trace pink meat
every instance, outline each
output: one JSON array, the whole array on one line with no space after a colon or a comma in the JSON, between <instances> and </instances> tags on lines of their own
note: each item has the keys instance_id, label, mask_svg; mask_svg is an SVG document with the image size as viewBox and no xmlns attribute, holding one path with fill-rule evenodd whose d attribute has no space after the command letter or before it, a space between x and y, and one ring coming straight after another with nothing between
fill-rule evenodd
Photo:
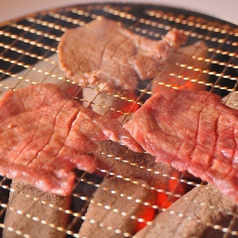
<instances>
[{"instance_id":1,"label":"pink meat","mask_svg":"<svg viewBox=\"0 0 238 238\"><path fill-rule=\"evenodd\" d=\"M125 124L125 127L144 149L156 157L157 161L162 161L171 165L180 171L187 170L192 174L212 184L217 186L220 190L234 198L237 203L238 201L238 111L223 104L218 96L209 92L184 90L169 90L154 95L134 114L133 119Z\"/></svg>"},{"instance_id":2,"label":"pink meat","mask_svg":"<svg viewBox=\"0 0 238 238\"><path fill-rule=\"evenodd\" d=\"M49 191L61 195L66 195L70 194L73 188L75 176L72 170L76 168L92 173L96 168L93 153L97 148L96 141L109 139L126 145L131 149L137 151L141 151L141 147L135 142L127 131L123 129L118 121L112 119L108 120L105 118L82 106L78 101L70 99L67 95L62 92L58 86L51 84L43 84L23 88L13 92L6 93L0 102L0 174L13 179L18 179L45 191Z\"/></svg>"},{"instance_id":3,"label":"pink meat","mask_svg":"<svg viewBox=\"0 0 238 238\"><path fill-rule=\"evenodd\" d=\"M172 54L186 39L185 35L180 31L175 29L168 32L162 40L152 40L129 31L122 27L115 21L103 18L100 20L94 20L82 27L67 30L62 37L58 47L59 53L59 62L61 69L65 72L67 77L84 87L89 84L96 85L103 91L131 90L135 89L139 80L151 79L157 75L160 65L163 65Z\"/></svg>"}]
</instances>

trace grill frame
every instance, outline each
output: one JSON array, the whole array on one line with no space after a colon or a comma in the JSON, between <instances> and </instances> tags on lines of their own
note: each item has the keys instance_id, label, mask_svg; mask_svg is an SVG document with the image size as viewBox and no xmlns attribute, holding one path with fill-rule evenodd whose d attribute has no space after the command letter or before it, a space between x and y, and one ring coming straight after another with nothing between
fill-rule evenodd
<instances>
[{"instance_id":1,"label":"grill frame","mask_svg":"<svg viewBox=\"0 0 238 238\"><path fill-rule=\"evenodd\" d=\"M205 83L208 90L221 96L225 96L230 92L237 90L238 70L238 59L237 55L238 33L237 26L232 23L216 18L199 13L171 7L157 5L139 4L104 3L100 4L91 4L79 5L56 9L37 13L0 25L0 85L2 94L9 90L14 90L23 86L22 81L25 85L45 82L53 78L62 82L65 80L64 74L53 73L57 66L57 60L49 58L57 53L57 45L61 36L66 29L83 25L99 16L103 16L113 20L120 21L124 26L138 34L154 39L160 39L167 31L173 27L183 29L188 36L187 45L191 44L202 39L207 43L209 55L206 60L210 67L208 72L204 72L209 75L209 83ZM77 185L73 196L76 203L83 203L79 210L72 205L71 210L66 210L63 212L71 214L71 218L69 226L65 229L59 228L53 228L61 230L69 237L77 237L77 230L85 218L85 212L88 205L91 201L94 192L99 187L102 180L100 177L93 175L93 179L88 173L77 171ZM2 177L0 184L1 194L5 194L1 200L1 214L4 213L8 205L6 197L10 189L10 180ZM98 171L108 176L113 176L133 183L134 179L125 177L112 171L108 171L98 168ZM107 154L107 156L131 165L132 166L140 166L123 159L123 156L116 156L112 154ZM178 181L194 186L200 186L200 181L188 181L182 177ZM140 94L139 97L150 96L151 93L145 87L139 90ZM44 68L38 68L38 62L43 62L51 66L49 70L44 71ZM89 194L77 191L88 185L93 191ZM32 80L30 76L32 72L37 73L40 78L39 82ZM213 229L219 229L224 232L224 238L230 231L218 226ZM160 173L160 171L153 171L153 168L140 168L156 173ZM16 80L15 84L9 83L9 77ZM4 226L3 220L0 226L2 230ZM233 232L235 236L238 236L238 232ZM161 174L161 176L167 177L167 174ZM19 232L13 229L13 233ZM23 235L25 234L19 234L23 237L28 237ZM167 194L168 191L161 191ZM122 238L127 236L122 234ZM152 206L156 209L159 207ZM171 178L176 180L179 178ZM108 110L115 110L111 108Z\"/></svg>"}]
</instances>

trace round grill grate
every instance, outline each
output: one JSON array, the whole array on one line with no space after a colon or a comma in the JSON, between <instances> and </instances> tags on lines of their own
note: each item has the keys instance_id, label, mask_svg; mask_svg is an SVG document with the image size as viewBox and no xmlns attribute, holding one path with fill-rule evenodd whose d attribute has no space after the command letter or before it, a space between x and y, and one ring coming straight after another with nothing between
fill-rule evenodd
<instances>
[{"instance_id":1,"label":"round grill grate","mask_svg":"<svg viewBox=\"0 0 238 238\"><path fill-rule=\"evenodd\" d=\"M0 27L0 94L32 84L51 82L61 85L66 81L70 82L59 69L57 58L57 47L61 36L67 29L81 26L101 16L120 22L123 26L136 33L158 41L172 28L182 29L188 37L185 46L192 45L199 41L203 42L206 55L202 56L188 55L188 61L178 64L179 68L176 72L167 72L175 81L164 82L160 81L156 83L162 87L178 87L177 81L187 82L193 85L203 86L204 89L224 97L237 90L238 68L238 58L237 54L238 38L237 26L219 19L198 13L180 9L157 5L107 3L103 4L78 5L38 13L6 23ZM36 191L28 186L17 182L13 183L5 177L1 177L0 184L0 219L1 237L37 237L40 231L45 230L54 237L79 237L79 231L82 223L88 219L86 213L88 206L93 204L104 212L104 221L90 218L89 223L93 230L107 230L114 237L132 237L142 224L146 222L146 216L137 211L145 208L156 213L165 211L171 201L181 197L178 188L185 185L188 192L194 187L204 186L202 181L184 174L175 175L167 172L163 165L158 169L141 163L131 155L129 151L124 148L114 149L115 144L109 142L105 145L101 144L98 154L111 164L109 170L99 166L95 174L89 174L76 170L77 178L74 191L71 198L59 198ZM126 221L134 224L136 230L132 231L126 227L121 228L113 219L108 224L107 215L113 213L121 222L129 213L123 207L118 208L116 204L106 200L100 201L93 198L95 192L100 189L114 198L113 202L119 199L130 202L136 208ZM156 203L146 198L142 200L134 193L123 192L116 186L113 190L108 183L102 184L105 178L111 178L131 184L139 189L146 187L151 191L155 191L165 199ZM205 222L209 232L216 231L217 237L238 237L237 211L227 211L226 215L230 217L229 222L223 223L209 221ZM151 94L151 85L154 81L146 81L138 85L136 93L138 99L122 98L140 106ZM167 186L156 186L150 183L146 185L138 177L131 174L129 170L136 170L135 174L139 173L156 176L170 185L176 183L172 190ZM95 96L89 100L78 98L85 103L106 109L106 111L115 111L114 104L108 105L102 105L95 100L99 92L92 87ZM208 208L215 212L221 208L212 205ZM195 73L196 77L186 75L187 71ZM171 215L183 217L183 215L172 211ZM201 208L205 205L201 202L196 205ZM236 107L236 102L226 101ZM202 64L194 65L194 59ZM189 207L195 201L187 201ZM13 217L12 222L4 217ZM129 115L131 111L125 111L125 116ZM183 219L194 219L185 215ZM122 95L111 95L116 98ZM126 166L125 170L117 169ZM40 209L44 209L43 215ZM197 223L201 222L198 217Z\"/></svg>"}]
</instances>

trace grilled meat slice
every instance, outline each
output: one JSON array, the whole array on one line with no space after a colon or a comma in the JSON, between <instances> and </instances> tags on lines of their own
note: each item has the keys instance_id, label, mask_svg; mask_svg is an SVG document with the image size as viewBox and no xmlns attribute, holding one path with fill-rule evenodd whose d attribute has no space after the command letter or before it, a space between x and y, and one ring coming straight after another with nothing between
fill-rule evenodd
<instances>
[{"instance_id":1,"label":"grilled meat slice","mask_svg":"<svg viewBox=\"0 0 238 238\"><path fill-rule=\"evenodd\" d=\"M144 149L156 157L157 161L161 161L170 164L175 168L181 171L188 170L191 174L216 186L223 192L232 196L235 201L238 202L238 185L237 181L238 173L238 146L238 111L223 104L217 95L205 91L177 90L172 89L154 95L139 109L133 114L133 119L126 123L125 127Z\"/></svg>"},{"instance_id":2,"label":"grilled meat slice","mask_svg":"<svg viewBox=\"0 0 238 238\"><path fill-rule=\"evenodd\" d=\"M175 87L179 89L206 90L205 84L208 80L208 75L203 73L203 72L209 65L205 60L208 52L208 48L204 42L205 41L198 41L196 43L178 48L174 53L169 59L167 63L162 67L160 71L153 80L152 87L152 93L154 94L163 90L169 89L171 87ZM170 87L165 87L165 85L168 86Z\"/></svg>"},{"instance_id":3,"label":"grilled meat slice","mask_svg":"<svg viewBox=\"0 0 238 238\"><path fill-rule=\"evenodd\" d=\"M103 18L100 20L94 20L84 26L73 29L67 30L62 37L58 47L59 53L59 62L61 69L65 72L67 77L84 87L89 84L98 86L103 91L133 90L137 87L138 80L151 79L158 73L159 66L165 63L172 53L184 42L186 38L184 34L178 30L172 30L167 33L163 39L158 41L148 39L145 37L137 35L132 32L120 27L116 21Z\"/></svg>"},{"instance_id":4,"label":"grilled meat slice","mask_svg":"<svg viewBox=\"0 0 238 238\"><path fill-rule=\"evenodd\" d=\"M76 167L76 168L90 172L94 171L96 167L94 157L90 155L97 149L96 141L109 139L126 144L130 148L137 151L141 151L141 148L121 125L117 120L109 120L84 107L77 101L71 99L68 95L61 91L59 87L53 84L43 84L41 85L35 85L6 93L0 102L0 174L11 178L15 178L35 186L45 191L49 191L61 195L67 195L72 191L74 182L74 173L70 171Z\"/></svg>"}]
</instances>

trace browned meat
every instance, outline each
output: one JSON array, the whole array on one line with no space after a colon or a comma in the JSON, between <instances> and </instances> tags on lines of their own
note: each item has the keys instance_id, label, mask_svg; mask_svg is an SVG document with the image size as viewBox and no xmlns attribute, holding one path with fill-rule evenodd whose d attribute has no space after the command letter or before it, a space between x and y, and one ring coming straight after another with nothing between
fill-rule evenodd
<instances>
[{"instance_id":1,"label":"browned meat","mask_svg":"<svg viewBox=\"0 0 238 238\"><path fill-rule=\"evenodd\" d=\"M168 90L171 86L172 87L180 89L205 90L206 88L205 84L208 79L208 75L201 72L206 69L210 65L204 61L206 57L208 52L206 44L202 41L199 41L194 44L178 48L174 54L170 57L168 61L161 69L154 79L152 85L152 94L159 92L166 89L165 84Z\"/></svg>"},{"instance_id":2,"label":"browned meat","mask_svg":"<svg viewBox=\"0 0 238 238\"><path fill-rule=\"evenodd\" d=\"M94 172L96 165L94 159L91 155L97 147L95 141L110 139L125 144L130 148L136 151L141 151L141 147L132 139L129 133L121 125L117 120L109 120L84 107L77 100L72 100L60 90L58 86L51 84L42 84L20 89L14 92L7 92L0 102L0 174L5 175L10 178L14 178L24 181L41 189L62 195L68 194L72 191L74 182L74 173L70 171L76 167L79 169Z\"/></svg>"},{"instance_id":3,"label":"browned meat","mask_svg":"<svg viewBox=\"0 0 238 238\"><path fill-rule=\"evenodd\" d=\"M179 170L187 170L192 174L215 185L223 192L232 196L234 200L238 202L238 185L237 181L238 173L237 153L238 123L238 111L223 104L218 96L209 92L185 90L169 90L154 95L134 114L133 119L125 124L125 128L129 130L132 135L141 145L146 151L155 156L158 161L162 161L172 165L175 168Z\"/></svg>"},{"instance_id":4,"label":"browned meat","mask_svg":"<svg viewBox=\"0 0 238 238\"><path fill-rule=\"evenodd\" d=\"M186 39L186 36L180 31L176 29L172 29L165 35L163 39L159 41L153 40L148 39L148 38L137 35L128 30L124 28L119 28L120 33L132 40L135 45L137 52L137 54L129 58L129 62L131 62L136 70L141 80L143 80L155 77L159 71L158 68L162 65L166 65L167 61Z\"/></svg>"},{"instance_id":5,"label":"browned meat","mask_svg":"<svg viewBox=\"0 0 238 238\"><path fill-rule=\"evenodd\" d=\"M231 238L234 236L228 233L229 231L237 231L238 227L237 211L237 206L231 199L224 195L214 188L210 186L201 186L193 189L173 204L171 206L168 210L159 214L152 223L152 225L149 225L135 235L134 238L147 238L162 237L185 238L198 237L205 238L222 238L227 237ZM223 231L223 230L216 227L221 227L228 228L228 232Z\"/></svg>"},{"instance_id":6,"label":"browned meat","mask_svg":"<svg viewBox=\"0 0 238 238\"><path fill-rule=\"evenodd\" d=\"M89 84L98 86L102 91L127 90L133 90L137 87L138 79L148 79L152 78L157 74L159 66L165 63L169 57L182 43L185 39L184 34L177 30L170 30L161 41L151 40L133 33L119 26L115 21L103 18L100 20L95 20L90 22L83 27L67 30L62 37L58 47L59 53L59 62L61 69L65 72L67 77L84 87Z\"/></svg>"}]
</instances>

